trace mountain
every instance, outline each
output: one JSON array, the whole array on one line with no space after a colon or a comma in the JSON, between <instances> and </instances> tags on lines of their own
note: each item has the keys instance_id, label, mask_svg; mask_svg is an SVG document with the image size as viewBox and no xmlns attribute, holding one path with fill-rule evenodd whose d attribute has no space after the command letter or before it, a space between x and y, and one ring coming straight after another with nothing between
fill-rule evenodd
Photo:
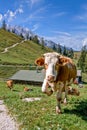
<instances>
[{"instance_id":1,"label":"mountain","mask_svg":"<svg viewBox=\"0 0 87 130\"><path fill-rule=\"evenodd\" d=\"M20 36L21 34L25 39L29 39L30 37L34 37L34 34L32 33L33 32L28 29L29 28L24 28L20 26L13 26L7 25L6 30L9 30L7 31L12 32Z\"/></svg>"},{"instance_id":2,"label":"mountain","mask_svg":"<svg viewBox=\"0 0 87 130\"><path fill-rule=\"evenodd\" d=\"M18 35L23 37L23 38L28 40L29 39L33 39L36 35L38 39L40 44L42 44L42 39L43 41L45 46L46 46L53 49L55 45L56 50L58 46L57 43L54 42L50 40L45 39L35 34L30 30L28 28L24 28L19 26L13 26L7 25L6 29L9 31L14 33ZM60 45L60 46L63 52L64 49L64 46ZM69 50L71 48L65 47Z\"/></svg>"}]
</instances>

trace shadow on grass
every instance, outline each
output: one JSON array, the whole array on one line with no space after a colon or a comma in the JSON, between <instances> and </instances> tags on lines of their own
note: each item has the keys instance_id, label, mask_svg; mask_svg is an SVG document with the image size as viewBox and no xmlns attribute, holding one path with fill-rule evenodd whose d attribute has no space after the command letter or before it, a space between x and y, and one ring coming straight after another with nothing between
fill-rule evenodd
<instances>
[{"instance_id":1,"label":"shadow on grass","mask_svg":"<svg viewBox=\"0 0 87 130\"><path fill-rule=\"evenodd\" d=\"M13 89L12 91L16 92L20 92L20 90Z\"/></svg>"},{"instance_id":2,"label":"shadow on grass","mask_svg":"<svg viewBox=\"0 0 87 130\"><path fill-rule=\"evenodd\" d=\"M86 84L87 84L87 82L83 81L83 85Z\"/></svg>"},{"instance_id":3,"label":"shadow on grass","mask_svg":"<svg viewBox=\"0 0 87 130\"><path fill-rule=\"evenodd\" d=\"M75 108L71 110L67 109L64 110L64 113L71 114L75 114L80 117L82 118L82 119L87 121L87 100L83 100L85 101L80 101L79 103L75 105Z\"/></svg>"}]
</instances>

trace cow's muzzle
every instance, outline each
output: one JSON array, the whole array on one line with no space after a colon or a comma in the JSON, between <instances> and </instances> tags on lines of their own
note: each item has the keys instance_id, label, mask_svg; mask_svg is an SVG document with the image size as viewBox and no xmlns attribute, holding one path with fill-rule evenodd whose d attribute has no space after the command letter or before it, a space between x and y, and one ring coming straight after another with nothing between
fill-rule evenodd
<instances>
[{"instance_id":1,"label":"cow's muzzle","mask_svg":"<svg viewBox=\"0 0 87 130\"><path fill-rule=\"evenodd\" d=\"M55 80L55 76L51 75L49 75L48 77L47 75L47 80L50 82L54 82Z\"/></svg>"}]
</instances>

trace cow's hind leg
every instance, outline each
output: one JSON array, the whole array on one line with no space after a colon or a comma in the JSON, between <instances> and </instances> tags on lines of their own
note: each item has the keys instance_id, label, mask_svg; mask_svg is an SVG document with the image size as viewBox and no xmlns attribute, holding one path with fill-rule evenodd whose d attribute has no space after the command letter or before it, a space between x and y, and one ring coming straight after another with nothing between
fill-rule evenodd
<instances>
[{"instance_id":1,"label":"cow's hind leg","mask_svg":"<svg viewBox=\"0 0 87 130\"><path fill-rule=\"evenodd\" d=\"M67 103L67 99L68 91L68 87L69 86L65 85L65 95L63 103L66 105Z\"/></svg>"},{"instance_id":2,"label":"cow's hind leg","mask_svg":"<svg viewBox=\"0 0 87 130\"><path fill-rule=\"evenodd\" d=\"M59 88L59 89L57 93L57 100L56 113L58 113L58 114L62 113L61 110L61 106L62 94L62 90L64 86L64 85L61 81L59 84L58 82Z\"/></svg>"}]
</instances>

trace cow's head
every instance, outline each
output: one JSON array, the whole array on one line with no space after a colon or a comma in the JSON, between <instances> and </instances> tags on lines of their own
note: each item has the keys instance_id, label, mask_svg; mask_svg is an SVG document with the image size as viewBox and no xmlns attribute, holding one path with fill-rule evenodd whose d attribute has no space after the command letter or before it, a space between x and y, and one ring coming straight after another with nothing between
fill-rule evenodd
<instances>
[{"instance_id":1,"label":"cow's head","mask_svg":"<svg viewBox=\"0 0 87 130\"><path fill-rule=\"evenodd\" d=\"M63 65L64 60L62 56L59 54L55 52L50 52L52 53L45 53L43 56L43 57L38 58L35 62L36 64L40 66L44 66L46 71L46 78L49 82L53 82L56 81L56 80L58 73L59 66Z\"/></svg>"}]
</instances>

